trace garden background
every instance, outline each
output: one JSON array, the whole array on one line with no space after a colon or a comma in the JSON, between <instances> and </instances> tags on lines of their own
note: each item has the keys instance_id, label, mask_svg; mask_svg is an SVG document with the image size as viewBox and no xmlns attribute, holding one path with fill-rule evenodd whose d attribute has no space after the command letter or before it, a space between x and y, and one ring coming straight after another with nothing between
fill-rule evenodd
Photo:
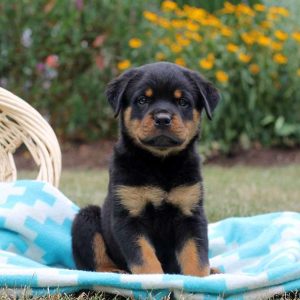
<instances>
[{"instance_id":1,"label":"garden background","mask_svg":"<svg viewBox=\"0 0 300 300\"><path fill-rule=\"evenodd\" d=\"M209 220L213 221L234 215L248 215L279 210L300 210L299 202L300 170L300 0L199 1L193 0L163 1L154 0L148 1L111 0L91 1L78 0L68 1L51 0L23 1L2 0L0 6L0 85L27 100L49 121L59 138L63 151L63 172L61 188L72 200L83 205L87 203L101 203L106 193L108 163L117 134L117 123L103 93L107 82L128 68L155 61L166 60L197 70L217 85L223 97L211 121L203 120L201 141L198 148L202 155L218 165L204 165L204 176L206 184L206 203ZM17 167L26 169L24 177L34 176L30 170L34 166L25 151L17 157ZM236 167L236 163L244 165Z\"/></svg>"}]
</instances>

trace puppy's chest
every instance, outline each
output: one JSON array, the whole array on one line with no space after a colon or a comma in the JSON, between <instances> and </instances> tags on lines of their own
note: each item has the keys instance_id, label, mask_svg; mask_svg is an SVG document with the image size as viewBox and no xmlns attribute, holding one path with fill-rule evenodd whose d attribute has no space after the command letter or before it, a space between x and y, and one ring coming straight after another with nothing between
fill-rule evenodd
<instances>
[{"instance_id":1,"label":"puppy's chest","mask_svg":"<svg viewBox=\"0 0 300 300\"><path fill-rule=\"evenodd\" d=\"M179 209L181 213L187 216L191 216L202 197L202 186L200 182L196 182L198 183L181 185L174 187L167 191L161 187L152 185L134 186L119 185L115 187L115 194L125 209L128 210L129 214L133 216L140 216L147 206L151 205L155 208L159 209L166 205L171 205Z\"/></svg>"}]
</instances>

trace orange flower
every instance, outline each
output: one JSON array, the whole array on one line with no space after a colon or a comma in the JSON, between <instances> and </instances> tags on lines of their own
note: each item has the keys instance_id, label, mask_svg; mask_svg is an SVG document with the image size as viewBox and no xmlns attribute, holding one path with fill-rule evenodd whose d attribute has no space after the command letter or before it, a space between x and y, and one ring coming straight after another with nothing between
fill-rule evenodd
<instances>
[{"instance_id":1,"label":"orange flower","mask_svg":"<svg viewBox=\"0 0 300 300\"><path fill-rule=\"evenodd\" d=\"M228 37L232 36L232 31L227 27L222 27L221 30L221 34L226 37Z\"/></svg>"},{"instance_id":2,"label":"orange flower","mask_svg":"<svg viewBox=\"0 0 300 300\"><path fill-rule=\"evenodd\" d=\"M254 37L249 33L244 32L244 33L241 34L241 37L244 42L249 45L252 45L255 41Z\"/></svg>"},{"instance_id":3,"label":"orange flower","mask_svg":"<svg viewBox=\"0 0 300 300\"><path fill-rule=\"evenodd\" d=\"M265 6L262 4L255 4L254 7L255 10L261 12L265 10Z\"/></svg>"},{"instance_id":4,"label":"orange flower","mask_svg":"<svg viewBox=\"0 0 300 300\"><path fill-rule=\"evenodd\" d=\"M270 47L275 51L281 51L283 47L283 45L281 43L275 42L272 41Z\"/></svg>"},{"instance_id":5,"label":"orange flower","mask_svg":"<svg viewBox=\"0 0 300 300\"><path fill-rule=\"evenodd\" d=\"M275 37L280 40L283 41L284 41L288 38L288 34L281 30L276 30L275 33Z\"/></svg>"},{"instance_id":6,"label":"orange flower","mask_svg":"<svg viewBox=\"0 0 300 300\"><path fill-rule=\"evenodd\" d=\"M212 68L214 64L214 61L209 59L201 59L199 62L200 67L203 69L204 69L208 70Z\"/></svg>"},{"instance_id":7,"label":"orange flower","mask_svg":"<svg viewBox=\"0 0 300 300\"><path fill-rule=\"evenodd\" d=\"M226 47L229 52L233 52L234 53L238 51L239 49L240 48L236 45L232 43L227 44L227 47Z\"/></svg>"},{"instance_id":8,"label":"orange flower","mask_svg":"<svg viewBox=\"0 0 300 300\"><path fill-rule=\"evenodd\" d=\"M123 70L127 69L131 66L131 62L127 59L127 60L120 61L117 65L118 69L122 71Z\"/></svg>"},{"instance_id":9,"label":"orange flower","mask_svg":"<svg viewBox=\"0 0 300 300\"><path fill-rule=\"evenodd\" d=\"M298 42L300 42L300 32L295 32L292 34L292 38Z\"/></svg>"},{"instance_id":10,"label":"orange flower","mask_svg":"<svg viewBox=\"0 0 300 300\"><path fill-rule=\"evenodd\" d=\"M166 0L162 2L161 6L162 10L166 12L169 11L173 11L177 9L177 5L176 2L170 1L171 0Z\"/></svg>"},{"instance_id":11,"label":"orange flower","mask_svg":"<svg viewBox=\"0 0 300 300\"><path fill-rule=\"evenodd\" d=\"M182 58L176 58L175 63L181 66L186 66L185 60Z\"/></svg>"},{"instance_id":12,"label":"orange flower","mask_svg":"<svg viewBox=\"0 0 300 300\"><path fill-rule=\"evenodd\" d=\"M255 75L259 73L260 71L260 67L256 64L251 64L249 67L250 72Z\"/></svg>"},{"instance_id":13,"label":"orange flower","mask_svg":"<svg viewBox=\"0 0 300 300\"><path fill-rule=\"evenodd\" d=\"M142 45L143 44L141 40L137 38L133 38L129 40L129 43L128 43L131 48L140 48Z\"/></svg>"},{"instance_id":14,"label":"orange flower","mask_svg":"<svg viewBox=\"0 0 300 300\"><path fill-rule=\"evenodd\" d=\"M271 40L270 38L263 35L262 35L258 38L257 43L263 46L267 46L270 45L271 41Z\"/></svg>"},{"instance_id":15,"label":"orange flower","mask_svg":"<svg viewBox=\"0 0 300 300\"><path fill-rule=\"evenodd\" d=\"M288 62L288 58L282 54L280 53L278 53L274 55L273 58L274 61L279 64L286 64Z\"/></svg>"},{"instance_id":16,"label":"orange flower","mask_svg":"<svg viewBox=\"0 0 300 300\"><path fill-rule=\"evenodd\" d=\"M157 23L158 17L155 13L148 11L144 11L143 14L144 18L151 22L155 23L156 21Z\"/></svg>"},{"instance_id":17,"label":"orange flower","mask_svg":"<svg viewBox=\"0 0 300 300\"><path fill-rule=\"evenodd\" d=\"M178 53L182 51L182 47L178 44L173 43L173 44L170 45L170 48L173 53Z\"/></svg>"},{"instance_id":18,"label":"orange flower","mask_svg":"<svg viewBox=\"0 0 300 300\"><path fill-rule=\"evenodd\" d=\"M222 83L226 83L227 82L229 78L227 73L223 71L220 70L216 72L215 75L217 80Z\"/></svg>"},{"instance_id":19,"label":"orange flower","mask_svg":"<svg viewBox=\"0 0 300 300\"><path fill-rule=\"evenodd\" d=\"M250 56L252 55L248 55L244 53L239 53L238 57L240 61L244 62L245 63L251 62L250 61L252 57Z\"/></svg>"}]
</instances>

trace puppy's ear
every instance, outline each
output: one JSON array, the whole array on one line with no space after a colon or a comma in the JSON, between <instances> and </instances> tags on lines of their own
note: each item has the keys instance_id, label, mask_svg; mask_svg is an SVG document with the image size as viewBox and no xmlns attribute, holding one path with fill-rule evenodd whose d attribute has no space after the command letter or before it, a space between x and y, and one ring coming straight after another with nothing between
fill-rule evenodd
<instances>
[{"instance_id":1,"label":"puppy's ear","mask_svg":"<svg viewBox=\"0 0 300 300\"><path fill-rule=\"evenodd\" d=\"M200 105L205 109L207 116L211 121L212 118L212 114L220 99L220 95L218 91L213 85L213 84L205 79L198 73L193 71L188 70L185 73L188 78L195 88L196 92L199 96L198 100Z\"/></svg>"},{"instance_id":2,"label":"puppy's ear","mask_svg":"<svg viewBox=\"0 0 300 300\"><path fill-rule=\"evenodd\" d=\"M122 100L124 96L124 93L130 81L137 73L137 69L135 68L127 71L123 73L109 83L106 89L106 96L110 105L111 105L114 111L114 116L117 117L121 109L122 105Z\"/></svg>"}]
</instances>

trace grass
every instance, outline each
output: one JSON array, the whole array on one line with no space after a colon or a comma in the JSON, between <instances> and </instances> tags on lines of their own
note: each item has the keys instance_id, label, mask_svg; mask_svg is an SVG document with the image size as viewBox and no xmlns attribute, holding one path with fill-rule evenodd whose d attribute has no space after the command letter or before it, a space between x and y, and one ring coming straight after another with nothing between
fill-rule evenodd
<instances>
[{"instance_id":1,"label":"grass","mask_svg":"<svg viewBox=\"0 0 300 300\"><path fill-rule=\"evenodd\" d=\"M246 216L277 211L300 211L300 165L290 166L264 168L240 166L232 167L224 167L207 165L203 167L203 171L205 190L205 206L208 219L211 223L228 217L237 216ZM68 170L62 173L60 189L65 195L80 206L84 206L88 204L96 204L100 205L104 200L106 194L108 182L108 174L107 170ZM21 176L24 178L33 177L33 173L22 172Z\"/></svg>"},{"instance_id":2,"label":"grass","mask_svg":"<svg viewBox=\"0 0 300 300\"><path fill-rule=\"evenodd\" d=\"M239 216L248 216L276 211L300 211L300 165L264 168L240 166L232 167L224 167L207 165L203 167L203 173L205 185L205 203L206 211L209 222L214 222L228 217ZM101 205L105 199L108 182L108 174L107 170L65 170L62 174L60 189L65 195L80 206L84 206L88 204L96 204ZM98 294L87 296L83 294L79 296L75 297L64 295L42 297L39 299L61 299L65 300L86 299L106 299L105 295L97 293ZM292 293L271 299L297 299ZM34 178L33 172L21 172L21 178ZM5 290L1 292L5 295ZM23 299L30 299L26 297Z\"/></svg>"}]
</instances>

